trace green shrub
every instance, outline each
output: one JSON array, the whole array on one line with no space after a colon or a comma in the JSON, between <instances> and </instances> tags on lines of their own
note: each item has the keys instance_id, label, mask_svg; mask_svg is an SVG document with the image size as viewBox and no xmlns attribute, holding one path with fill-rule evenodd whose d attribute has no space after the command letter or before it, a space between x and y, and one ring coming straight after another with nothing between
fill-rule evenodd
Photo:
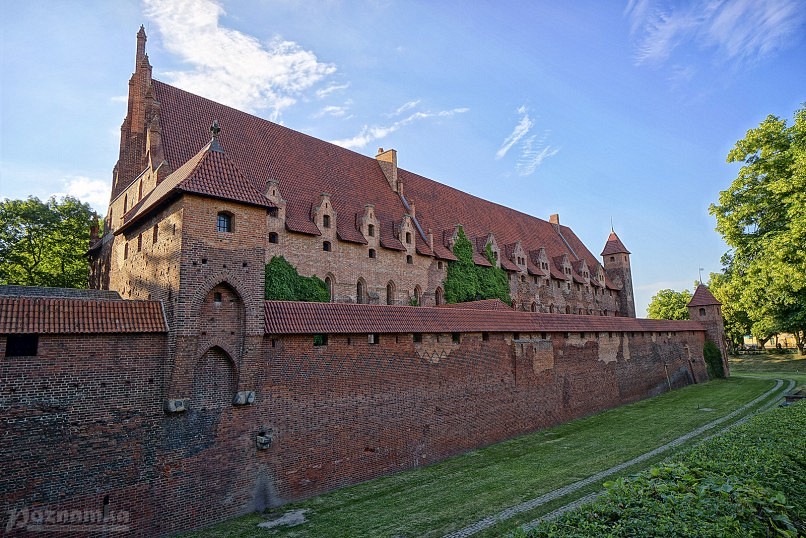
<instances>
[{"instance_id":1,"label":"green shrub","mask_svg":"<svg viewBox=\"0 0 806 538\"><path fill-rule=\"evenodd\" d=\"M798 404L785 409L776 409L758 416L722 435L711 439L635 476L606 484L607 492L592 504L567 513L554 521L544 523L529 533L530 537L554 537L599 536L622 537L698 536L705 537L744 536L770 536L795 537L803 535L806 524L806 448L801 433L806 430L806 405Z\"/></svg>"},{"instance_id":2,"label":"green shrub","mask_svg":"<svg viewBox=\"0 0 806 538\"><path fill-rule=\"evenodd\" d=\"M495 266L495 261L490 246L486 246L486 258L494 265L490 267L476 266L473 260L473 247L460 226L452 252L459 260L449 262L444 287L446 303L458 303L477 300L498 298L508 304L511 302L507 275L504 270Z\"/></svg>"},{"instance_id":3,"label":"green shrub","mask_svg":"<svg viewBox=\"0 0 806 538\"><path fill-rule=\"evenodd\" d=\"M709 340L707 340L704 345L703 354L707 367L709 378L713 379L718 378L724 378L724 372L721 353L719 349L715 343Z\"/></svg>"},{"instance_id":4,"label":"green shrub","mask_svg":"<svg viewBox=\"0 0 806 538\"><path fill-rule=\"evenodd\" d=\"M265 267L265 300L282 300L316 302L328 302L330 298L329 291L325 282L316 276L306 277L299 275L296 269L281 256L274 256Z\"/></svg>"}]
</instances>

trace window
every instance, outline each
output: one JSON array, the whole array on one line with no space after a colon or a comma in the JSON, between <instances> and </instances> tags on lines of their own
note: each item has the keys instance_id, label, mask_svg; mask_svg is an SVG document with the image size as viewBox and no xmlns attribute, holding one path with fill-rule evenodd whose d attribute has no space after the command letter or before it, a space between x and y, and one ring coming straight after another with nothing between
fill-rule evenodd
<instances>
[{"instance_id":1,"label":"window","mask_svg":"<svg viewBox=\"0 0 806 538\"><path fill-rule=\"evenodd\" d=\"M215 292L214 295L214 302L217 303L221 303L222 301L222 293L220 292Z\"/></svg>"},{"instance_id":2,"label":"window","mask_svg":"<svg viewBox=\"0 0 806 538\"><path fill-rule=\"evenodd\" d=\"M406 232L405 237L406 243L409 244L411 243L411 234L410 232Z\"/></svg>"},{"instance_id":3,"label":"window","mask_svg":"<svg viewBox=\"0 0 806 538\"><path fill-rule=\"evenodd\" d=\"M611 262L615 261L615 257L613 256L611 256L610 259Z\"/></svg>"},{"instance_id":4,"label":"window","mask_svg":"<svg viewBox=\"0 0 806 538\"><path fill-rule=\"evenodd\" d=\"M123 212L125 213L128 209L128 195L126 192L124 195L124 202L123 204L124 208Z\"/></svg>"},{"instance_id":5,"label":"window","mask_svg":"<svg viewBox=\"0 0 806 538\"><path fill-rule=\"evenodd\" d=\"M124 260L128 258L129 248L128 242L127 241L124 245Z\"/></svg>"},{"instance_id":6,"label":"window","mask_svg":"<svg viewBox=\"0 0 806 538\"><path fill-rule=\"evenodd\" d=\"M373 237L375 236L375 227L373 224L369 224L367 229L368 231L368 236Z\"/></svg>"},{"instance_id":7,"label":"window","mask_svg":"<svg viewBox=\"0 0 806 538\"><path fill-rule=\"evenodd\" d=\"M331 220L330 215L323 215L323 227L326 228L330 228L331 226Z\"/></svg>"},{"instance_id":8,"label":"window","mask_svg":"<svg viewBox=\"0 0 806 538\"><path fill-rule=\"evenodd\" d=\"M230 214L223 212L219 212L217 218L217 232L232 233L232 217Z\"/></svg>"},{"instance_id":9,"label":"window","mask_svg":"<svg viewBox=\"0 0 806 538\"><path fill-rule=\"evenodd\" d=\"M416 343L421 343L422 341L422 333L413 333L413 342Z\"/></svg>"},{"instance_id":10,"label":"window","mask_svg":"<svg viewBox=\"0 0 806 538\"><path fill-rule=\"evenodd\" d=\"M702 317L706 316L706 311L703 307L699 308L699 315Z\"/></svg>"},{"instance_id":11,"label":"window","mask_svg":"<svg viewBox=\"0 0 806 538\"><path fill-rule=\"evenodd\" d=\"M520 334L516 332L512 335L513 340L519 340L520 338Z\"/></svg>"},{"instance_id":12,"label":"window","mask_svg":"<svg viewBox=\"0 0 806 538\"><path fill-rule=\"evenodd\" d=\"M437 287L435 291L435 301L436 305L440 305L444 303L444 293L441 287Z\"/></svg>"},{"instance_id":13,"label":"window","mask_svg":"<svg viewBox=\"0 0 806 538\"><path fill-rule=\"evenodd\" d=\"M155 225L153 229L153 231L152 244L156 244L158 240L158 225Z\"/></svg>"},{"instance_id":14,"label":"window","mask_svg":"<svg viewBox=\"0 0 806 538\"><path fill-rule=\"evenodd\" d=\"M313 337L313 345L317 347L322 346L327 346L328 342L328 335L326 334L314 334Z\"/></svg>"},{"instance_id":15,"label":"window","mask_svg":"<svg viewBox=\"0 0 806 538\"><path fill-rule=\"evenodd\" d=\"M414 304L414 306L418 306L422 305L422 293L421 289L419 285L417 285L414 289L414 296L412 297Z\"/></svg>"},{"instance_id":16,"label":"window","mask_svg":"<svg viewBox=\"0 0 806 538\"><path fill-rule=\"evenodd\" d=\"M11 334L7 336L5 356L7 357L28 356L36 356L38 351L38 334Z\"/></svg>"},{"instance_id":17,"label":"window","mask_svg":"<svg viewBox=\"0 0 806 538\"><path fill-rule=\"evenodd\" d=\"M279 243L279 237L278 233L274 232L270 232L269 235L269 242L275 244Z\"/></svg>"},{"instance_id":18,"label":"window","mask_svg":"<svg viewBox=\"0 0 806 538\"><path fill-rule=\"evenodd\" d=\"M571 309L570 306L566 306L566 314L570 314L571 313Z\"/></svg>"},{"instance_id":19,"label":"window","mask_svg":"<svg viewBox=\"0 0 806 538\"><path fill-rule=\"evenodd\" d=\"M329 298L329 299L332 303L334 295L333 286L333 278L330 276L326 276L325 281L325 283L327 287Z\"/></svg>"},{"instance_id":20,"label":"window","mask_svg":"<svg viewBox=\"0 0 806 538\"><path fill-rule=\"evenodd\" d=\"M378 333L370 333L372 334L368 334L368 344L375 345L379 344L380 340L380 334Z\"/></svg>"},{"instance_id":21,"label":"window","mask_svg":"<svg viewBox=\"0 0 806 538\"><path fill-rule=\"evenodd\" d=\"M278 218L279 214L279 211L277 207L271 207L267 210L268 216L274 218Z\"/></svg>"},{"instance_id":22,"label":"window","mask_svg":"<svg viewBox=\"0 0 806 538\"><path fill-rule=\"evenodd\" d=\"M141 252L142 248L142 234L141 232L138 236L137 247L137 251L140 252Z\"/></svg>"},{"instance_id":23,"label":"window","mask_svg":"<svg viewBox=\"0 0 806 538\"><path fill-rule=\"evenodd\" d=\"M406 258L406 263L409 264L413 264L413 256L411 255L407 255Z\"/></svg>"},{"instance_id":24,"label":"window","mask_svg":"<svg viewBox=\"0 0 806 538\"><path fill-rule=\"evenodd\" d=\"M482 341L489 341L489 333L487 332L482 332Z\"/></svg>"},{"instance_id":25,"label":"window","mask_svg":"<svg viewBox=\"0 0 806 538\"><path fill-rule=\"evenodd\" d=\"M322 247L323 251L330 252L331 250L331 243L328 241L324 241Z\"/></svg>"},{"instance_id":26,"label":"window","mask_svg":"<svg viewBox=\"0 0 806 538\"><path fill-rule=\"evenodd\" d=\"M386 288L387 302L386 300L387 305L395 305L395 284L391 281L387 284Z\"/></svg>"},{"instance_id":27,"label":"window","mask_svg":"<svg viewBox=\"0 0 806 538\"><path fill-rule=\"evenodd\" d=\"M366 285L362 278L358 280L356 287L356 302L359 304L365 304L367 299L366 292Z\"/></svg>"},{"instance_id":28,"label":"window","mask_svg":"<svg viewBox=\"0 0 806 538\"><path fill-rule=\"evenodd\" d=\"M437 266L439 270L443 269L443 263L442 261L438 261Z\"/></svg>"},{"instance_id":29,"label":"window","mask_svg":"<svg viewBox=\"0 0 806 538\"><path fill-rule=\"evenodd\" d=\"M460 333L456 332L453 332L452 335L452 342L456 344L460 343L461 337Z\"/></svg>"},{"instance_id":30,"label":"window","mask_svg":"<svg viewBox=\"0 0 806 538\"><path fill-rule=\"evenodd\" d=\"M532 302L530 307L530 311L533 312L537 312L537 306L535 302Z\"/></svg>"},{"instance_id":31,"label":"window","mask_svg":"<svg viewBox=\"0 0 806 538\"><path fill-rule=\"evenodd\" d=\"M371 249L371 247L368 252L369 258L376 258L376 253L375 249Z\"/></svg>"}]
</instances>

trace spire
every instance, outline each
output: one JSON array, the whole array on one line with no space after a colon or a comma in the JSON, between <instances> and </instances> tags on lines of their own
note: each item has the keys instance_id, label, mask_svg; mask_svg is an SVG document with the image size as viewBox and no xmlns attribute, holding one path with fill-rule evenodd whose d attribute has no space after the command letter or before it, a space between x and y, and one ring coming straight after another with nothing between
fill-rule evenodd
<instances>
[{"instance_id":1,"label":"spire","mask_svg":"<svg viewBox=\"0 0 806 538\"><path fill-rule=\"evenodd\" d=\"M699 306L722 305L713 295L708 288L708 287L703 284L699 284L696 289L691 300L687 306Z\"/></svg>"},{"instance_id":2,"label":"spire","mask_svg":"<svg viewBox=\"0 0 806 538\"><path fill-rule=\"evenodd\" d=\"M136 59L135 70L139 66L141 62L146 56L145 49L147 38L144 27L142 24L137 34L137 44Z\"/></svg>"},{"instance_id":3,"label":"spire","mask_svg":"<svg viewBox=\"0 0 806 538\"><path fill-rule=\"evenodd\" d=\"M630 254L630 253L621 241L615 232L611 228L611 232L609 236L606 244L600 256L605 256L620 253Z\"/></svg>"}]
</instances>

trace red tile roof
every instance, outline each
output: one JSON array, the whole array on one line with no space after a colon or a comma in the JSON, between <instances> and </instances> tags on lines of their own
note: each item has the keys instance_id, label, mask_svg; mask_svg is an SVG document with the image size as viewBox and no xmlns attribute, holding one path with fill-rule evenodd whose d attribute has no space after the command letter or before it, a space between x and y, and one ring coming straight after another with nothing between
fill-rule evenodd
<instances>
[{"instance_id":1,"label":"red tile roof","mask_svg":"<svg viewBox=\"0 0 806 538\"><path fill-rule=\"evenodd\" d=\"M509 309L492 310L454 307L450 308L347 304L343 303L313 303L282 301L265 301L265 333L270 334L314 334L321 333L344 334L382 333L492 332L659 332L703 331L704 327L699 322L640 319L619 317L567 315L520 312Z\"/></svg>"},{"instance_id":2,"label":"red tile roof","mask_svg":"<svg viewBox=\"0 0 806 538\"><path fill-rule=\"evenodd\" d=\"M343 240L354 241L352 215L363 214L365 204L372 203L379 221L398 223L408 211L400 196L392 190L376 160L187 92L155 80L152 85L155 97L160 103L160 119L166 159L175 169L194 157L195 150L208 142L208 126L217 118L221 127L220 139L229 157L248 180L261 192L268 178L278 181L282 195L288 202L286 214L290 231L318 234L310 218L310 208L323 192L331 193L331 201L338 214L337 232ZM468 237L485 237L492 232L498 244L510 244L520 240L526 252L545 246L549 258L566 253L570 259L585 258L590 268L601 264L567 227L560 227L563 236L548 222L492 202L487 201L402 169L398 169L398 178L405 186L406 197L417 200L417 222L420 230L452 230L461 222ZM437 257L449 260L454 257L436 236L433 249ZM426 238L417 233L417 253L427 254Z\"/></svg>"},{"instance_id":3,"label":"red tile roof","mask_svg":"<svg viewBox=\"0 0 806 538\"><path fill-rule=\"evenodd\" d=\"M53 334L98 333L140 333L167 332L167 324L161 303L157 301L138 301L124 300L7 296L0 296L0 334L24 334L28 333Z\"/></svg>"},{"instance_id":4,"label":"red tile roof","mask_svg":"<svg viewBox=\"0 0 806 538\"><path fill-rule=\"evenodd\" d=\"M630 253L626 248L614 231L611 231L605 246L600 256L606 256L619 253L623 253L630 254Z\"/></svg>"},{"instance_id":5,"label":"red tile roof","mask_svg":"<svg viewBox=\"0 0 806 538\"><path fill-rule=\"evenodd\" d=\"M485 299L483 300L471 301L460 303L438 305L441 308L460 308L467 309L490 310L502 310L513 311L513 308L499 299Z\"/></svg>"},{"instance_id":6,"label":"red tile roof","mask_svg":"<svg viewBox=\"0 0 806 538\"><path fill-rule=\"evenodd\" d=\"M702 284L699 284L696 289L694 294L687 306L694 306L698 307L700 306L721 305L721 303L713 296L708 287Z\"/></svg>"},{"instance_id":7,"label":"red tile roof","mask_svg":"<svg viewBox=\"0 0 806 538\"><path fill-rule=\"evenodd\" d=\"M270 208L274 205L250 182L243 175L238 168L223 151L216 141L211 141L160 183L157 187L137 203L124 217L124 224L115 233L119 233L149 213L164 201L182 192L190 193Z\"/></svg>"}]
</instances>

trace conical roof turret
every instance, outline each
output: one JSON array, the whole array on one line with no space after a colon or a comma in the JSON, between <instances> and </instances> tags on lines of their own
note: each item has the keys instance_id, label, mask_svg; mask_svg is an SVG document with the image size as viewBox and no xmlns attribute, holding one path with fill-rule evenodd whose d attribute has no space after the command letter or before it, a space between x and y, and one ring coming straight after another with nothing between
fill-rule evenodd
<instances>
[{"instance_id":1,"label":"conical roof turret","mask_svg":"<svg viewBox=\"0 0 806 538\"><path fill-rule=\"evenodd\" d=\"M612 229L605 246L600 256L605 256L613 254L623 253L630 254L630 253L616 234Z\"/></svg>"}]
</instances>

